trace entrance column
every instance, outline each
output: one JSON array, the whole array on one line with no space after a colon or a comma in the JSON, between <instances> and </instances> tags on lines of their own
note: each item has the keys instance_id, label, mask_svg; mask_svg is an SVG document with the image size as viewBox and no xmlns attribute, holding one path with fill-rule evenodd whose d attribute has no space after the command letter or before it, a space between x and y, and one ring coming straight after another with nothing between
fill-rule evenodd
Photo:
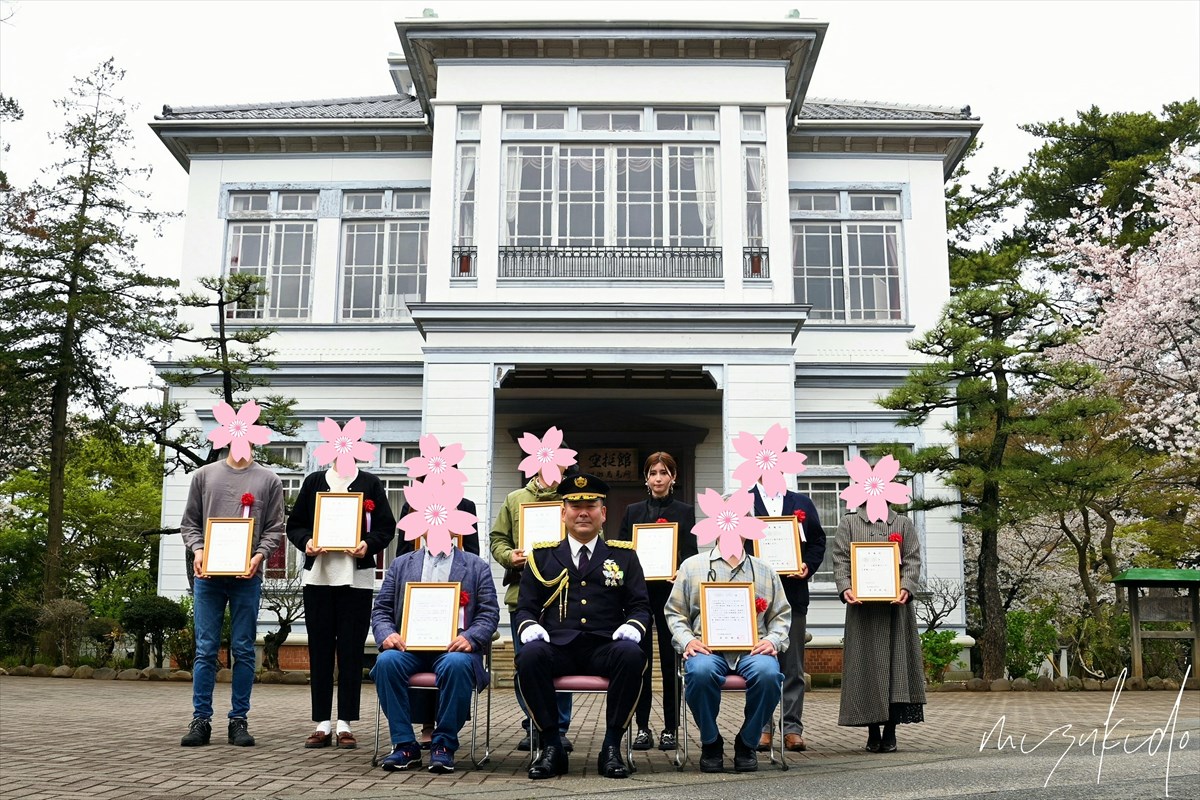
<instances>
[{"instance_id":1,"label":"entrance column","mask_svg":"<svg viewBox=\"0 0 1200 800\"><path fill-rule=\"evenodd\" d=\"M791 435L795 435L795 368L793 359L789 358L775 363L727 363L723 369L723 421L726 489L731 492L739 488L733 481L732 473L744 458L734 450L732 442L739 432L746 431L761 439L766 430L777 423L786 427ZM797 442L789 440L789 448L794 450Z\"/></svg>"},{"instance_id":2,"label":"entrance column","mask_svg":"<svg viewBox=\"0 0 1200 800\"><path fill-rule=\"evenodd\" d=\"M487 542L491 521L489 505L493 438L493 384L491 363L451 363L428 361L425 366L423 409L423 433L434 433L443 447L451 443L460 442L467 454L458 467L467 475L466 496L477 505L481 553L487 559Z\"/></svg>"}]
</instances>

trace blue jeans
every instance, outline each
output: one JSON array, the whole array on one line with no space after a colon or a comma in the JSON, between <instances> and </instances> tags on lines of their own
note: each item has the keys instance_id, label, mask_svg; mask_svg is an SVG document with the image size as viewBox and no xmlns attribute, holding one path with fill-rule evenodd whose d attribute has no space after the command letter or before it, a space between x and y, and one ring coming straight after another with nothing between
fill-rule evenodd
<instances>
[{"instance_id":1,"label":"blue jeans","mask_svg":"<svg viewBox=\"0 0 1200 800\"><path fill-rule=\"evenodd\" d=\"M559 723L560 735L566 736L571 722L573 696L568 693L558 693L556 699L559 715ZM515 658L522 648L516 622L513 617L514 609L510 609L510 624ZM530 715L523 698L520 692L516 692L517 701L524 716L522 720L522 727L528 732L528 728Z\"/></svg>"},{"instance_id":2,"label":"blue jeans","mask_svg":"<svg viewBox=\"0 0 1200 800\"><path fill-rule=\"evenodd\" d=\"M230 719L248 717L256 664L255 644L261 589L261 576L248 579L226 576L199 578L195 581L193 603L196 649L193 674L193 692L194 718L211 718L213 714L213 694L225 606L229 605L231 622L232 688Z\"/></svg>"},{"instance_id":3,"label":"blue jeans","mask_svg":"<svg viewBox=\"0 0 1200 800\"><path fill-rule=\"evenodd\" d=\"M432 743L455 753L459 745L458 734L469 714L472 694L476 690L473 654L463 652L410 652L391 649L380 653L371 672L381 706L387 719L392 744L412 744L416 741L413 734L409 692L409 682L412 675L421 672L434 672L436 679L438 701Z\"/></svg>"},{"instance_id":4,"label":"blue jeans","mask_svg":"<svg viewBox=\"0 0 1200 800\"><path fill-rule=\"evenodd\" d=\"M744 744L752 748L756 747L762 730L769 721L781 697L783 676L776 657L767 655L741 656L735 672L746 680L745 719L739 734ZM720 736L716 721L720 706L721 688L731 670L724 656L697 654L684 661L686 679L685 698L698 726L702 744L711 744Z\"/></svg>"}]
</instances>

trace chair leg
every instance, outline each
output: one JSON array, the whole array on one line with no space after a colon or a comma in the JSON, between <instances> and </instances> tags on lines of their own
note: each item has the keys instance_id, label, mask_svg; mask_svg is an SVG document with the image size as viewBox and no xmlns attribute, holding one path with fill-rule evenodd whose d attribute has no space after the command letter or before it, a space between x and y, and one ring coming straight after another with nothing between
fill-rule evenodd
<instances>
[{"instance_id":1,"label":"chair leg","mask_svg":"<svg viewBox=\"0 0 1200 800\"><path fill-rule=\"evenodd\" d=\"M687 708L684 693L686 686L686 677L681 665L681 661L677 658L678 693L679 711L678 719L679 725L677 746L674 757L674 763L678 771L682 771L687 759L687 743L688 739L687 728Z\"/></svg>"},{"instance_id":2,"label":"chair leg","mask_svg":"<svg viewBox=\"0 0 1200 800\"><path fill-rule=\"evenodd\" d=\"M378 766L379 760L379 752L380 748L379 741L381 725L381 705L377 696L374 744L374 749L371 761L371 766L374 767Z\"/></svg>"}]
</instances>

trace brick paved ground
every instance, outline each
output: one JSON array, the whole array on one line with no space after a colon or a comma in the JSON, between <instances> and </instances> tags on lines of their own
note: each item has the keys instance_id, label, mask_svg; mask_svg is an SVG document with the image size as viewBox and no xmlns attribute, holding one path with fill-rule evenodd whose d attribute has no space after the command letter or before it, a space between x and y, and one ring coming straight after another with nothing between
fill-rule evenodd
<instances>
[{"instance_id":1,"label":"brick paved ground","mask_svg":"<svg viewBox=\"0 0 1200 800\"><path fill-rule=\"evenodd\" d=\"M700 775L693 763L678 773L660 750L637 754L638 773L629 781L611 781L595 776L595 756L601 737L602 697L577 696L571 736L576 746L568 777L534 783L525 779L526 755L517 752L519 713L510 690L499 690L493 695L492 762L472 770L460 750L460 770L452 776L388 773L370 766L373 719L355 730L364 746L355 751L301 749L309 729L307 687L255 686L251 727L259 746L242 749L225 745L223 724L215 730L213 746L185 750L177 745L191 714L190 684L2 677L0 681L0 798L43 800L54 798L138 798L148 800L221 797L225 800L277 798L476 797L486 794L491 799L568 796L703 797L744 796L769 797L955 797L980 791L979 797L1109 797L1069 788L1095 785L1096 762L1079 753L1071 753L1051 782L1067 786L1068 794L1038 794L1063 746L1026 756L990 747L980 754L980 741L1002 717L1007 735L1029 734L1027 747L1068 722L1077 737L1103 726L1114 697L1108 693L931 693L924 725L900 729L900 752L888 756L862 753L863 731L836 727L839 694L835 691L811 691L804 710L809 752L790 755L793 769L785 774L764 764L755 775ZM1127 692L1119 699L1113 719L1123 719L1111 741L1128 736L1131 751L1156 727L1166 726L1179 699L1169 786L1163 787L1165 747L1157 755L1109 753L1101 785L1112 780L1114 797L1134 796L1120 781L1145 773L1136 784L1150 796L1200 797L1200 693ZM720 722L728 741L741 715L737 695L731 696ZM217 685L218 708L228 701L228 684ZM993 795L978 788L996 785L1010 789ZM827 784L836 788L811 795L804 790Z\"/></svg>"}]
</instances>

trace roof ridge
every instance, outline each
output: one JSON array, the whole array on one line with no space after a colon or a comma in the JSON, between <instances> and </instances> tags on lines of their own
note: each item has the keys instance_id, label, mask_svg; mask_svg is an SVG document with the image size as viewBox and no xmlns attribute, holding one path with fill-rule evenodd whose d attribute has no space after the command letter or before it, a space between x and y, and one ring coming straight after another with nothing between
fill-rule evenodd
<instances>
[{"instance_id":1,"label":"roof ridge","mask_svg":"<svg viewBox=\"0 0 1200 800\"><path fill-rule=\"evenodd\" d=\"M307 100L262 102L234 104L191 106L178 106L164 105L164 112L170 114L250 110L259 109L296 108L337 105L346 105L354 103L391 101L406 99L413 99L411 95L395 93L382 95L361 96L345 98L330 98Z\"/></svg>"},{"instance_id":2,"label":"roof ridge","mask_svg":"<svg viewBox=\"0 0 1200 800\"><path fill-rule=\"evenodd\" d=\"M804 105L816 104L850 106L870 108L877 108L916 111L923 111L953 114L963 114L963 107L912 103L903 103L869 100L861 100L842 98L821 98L813 97L805 99Z\"/></svg>"}]
</instances>

